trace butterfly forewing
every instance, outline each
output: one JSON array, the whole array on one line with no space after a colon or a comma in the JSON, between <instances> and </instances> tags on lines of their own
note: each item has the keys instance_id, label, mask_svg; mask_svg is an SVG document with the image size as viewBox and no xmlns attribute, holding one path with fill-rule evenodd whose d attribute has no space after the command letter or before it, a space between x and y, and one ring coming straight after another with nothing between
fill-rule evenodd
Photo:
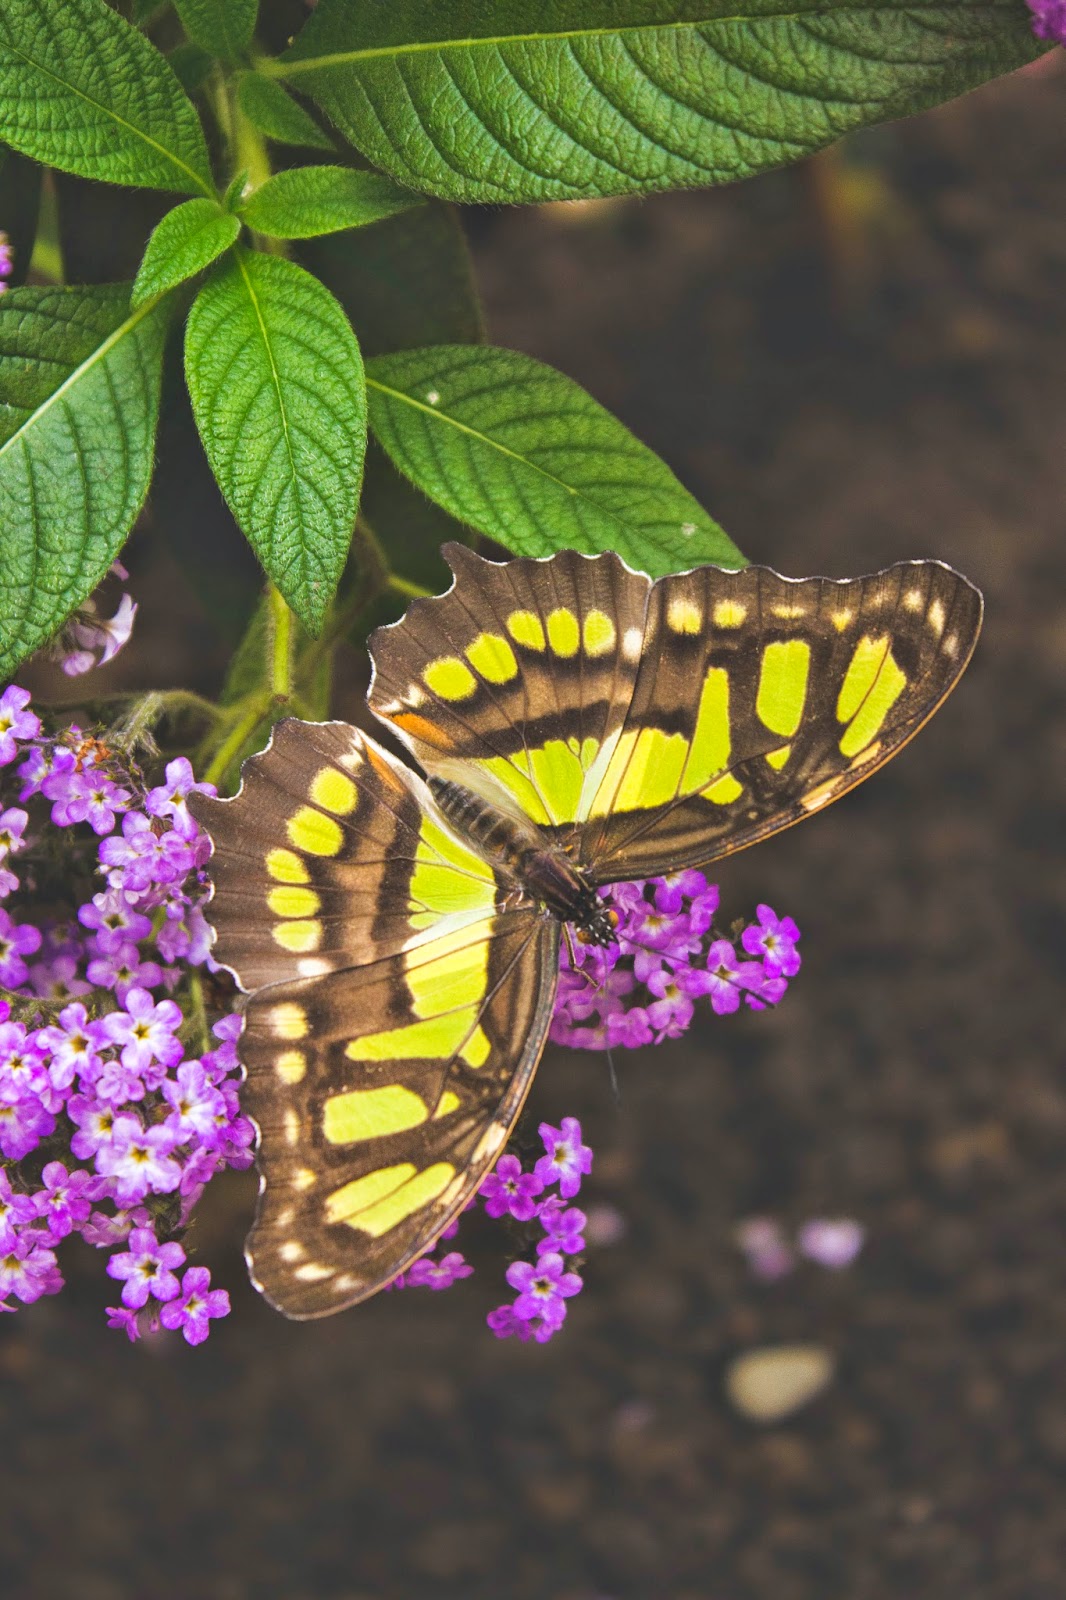
<instances>
[{"instance_id":1,"label":"butterfly forewing","mask_svg":"<svg viewBox=\"0 0 1066 1600\"><path fill-rule=\"evenodd\" d=\"M641 666L628 712L582 831L577 853L595 881L606 882L651 875L707 862L746 846L832 802L890 758L932 714L965 668L980 628L981 600L977 590L953 570L937 562L912 562L857 580L788 580L767 569L752 567L733 573L708 568L661 579L651 593Z\"/></svg>"},{"instance_id":2,"label":"butterfly forewing","mask_svg":"<svg viewBox=\"0 0 1066 1600\"><path fill-rule=\"evenodd\" d=\"M426 770L452 780L548 829L569 831L593 787L630 702L640 662L650 581L610 554L590 558L565 550L548 561L520 559L501 564L485 561L460 545L444 548L457 580L445 596L414 602L400 623L378 630L370 643L375 670L369 698L372 711L399 733Z\"/></svg>"}]
</instances>

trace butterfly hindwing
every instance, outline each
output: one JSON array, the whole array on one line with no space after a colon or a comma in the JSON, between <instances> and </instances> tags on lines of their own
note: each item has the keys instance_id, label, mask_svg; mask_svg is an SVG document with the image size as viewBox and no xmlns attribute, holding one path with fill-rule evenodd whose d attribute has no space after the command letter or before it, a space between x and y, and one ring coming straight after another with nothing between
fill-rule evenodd
<instances>
[{"instance_id":1,"label":"butterfly hindwing","mask_svg":"<svg viewBox=\"0 0 1066 1600\"><path fill-rule=\"evenodd\" d=\"M398 624L378 630L371 642L374 672L369 698L371 709L401 736L426 770L458 782L499 806L521 812L542 827L569 830L621 725L638 674L651 581L610 553L591 558L566 550L548 560L516 559L502 565L484 560L460 545L447 545L444 551L455 572L454 587L441 597L415 601Z\"/></svg>"},{"instance_id":2,"label":"butterfly hindwing","mask_svg":"<svg viewBox=\"0 0 1066 1600\"><path fill-rule=\"evenodd\" d=\"M474 1193L504 1144L525 1097L550 1023L558 960L558 923L529 907L456 926L403 954L316 978L275 986L253 997L240 1047L247 1068L246 1103L260 1130L261 1201L247 1249L252 1276L272 1303L292 1318L330 1314L369 1296L425 1251Z\"/></svg>"},{"instance_id":3,"label":"butterfly hindwing","mask_svg":"<svg viewBox=\"0 0 1066 1600\"><path fill-rule=\"evenodd\" d=\"M641 665L629 710L577 846L578 857L600 883L651 875L707 862L753 843L836 799L890 758L925 722L956 682L972 652L981 620L980 593L950 567L927 561L904 563L858 580L788 580L765 568L751 567L732 573L708 567L658 580L651 593Z\"/></svg>"},{"instance_id":4,"label":"butterfly hindwing","mask_svg":"<svg viewBox=\"0 0 1066 1600\"><path fill-rule=\"evenodd\" d=\"M547 1033L557 974L558 926L451 829L417 775L349 725L282 722L265 752L245 763L241 792L231 801L195 796L194 809L213 839L211 921L216 930L215 955L251 993L240 1051L248 1076L243 1100L260 1131L261 1205L248 1247L254 1276L270 1300L292 1317L324 1315L372 1294L429 1246L487 1172L519 1111Z\"/></svg>"}]
</instances>

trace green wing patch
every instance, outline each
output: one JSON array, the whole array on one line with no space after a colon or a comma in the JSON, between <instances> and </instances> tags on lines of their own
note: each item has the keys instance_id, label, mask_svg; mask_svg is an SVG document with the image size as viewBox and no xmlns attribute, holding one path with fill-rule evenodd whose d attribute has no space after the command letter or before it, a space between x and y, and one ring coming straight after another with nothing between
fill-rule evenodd
<instances>
[{"instance_id":1,"label":"green wing patch","mask_svg":"<svg viewBox=\"0 0 1066 1600\"><path fill-rule=\"evenodd\" d=\"M209 913L217 934L215 954L247 991L296 977L310 977L398 952L443 916L483 916L511 888L442 821L420 778L356 729L341 723L311 724L290 720L277 724L268 749L245 764L240 794L230 801L195 797L196 815L215 843L210 872L216 889Z\"/></svg>"},{"instance_id":2,"label":"green wing patch","mask_svg":"<svg viewBox=\"0 0 1066 1600\"><path fill-rule=\"evenodd\" d=\"M489 917L368 965L275 986L254 996L240 1050L247 1069L246 1104L260 1131L261 1201L247 1249L252 1277L272 1304L292 1318L326 1315L369 1297L424 1252L469 1200L501 1150L525 1099L550 1023L558 963L559 924L531 907Z\"/></svg>"}]
</instances>

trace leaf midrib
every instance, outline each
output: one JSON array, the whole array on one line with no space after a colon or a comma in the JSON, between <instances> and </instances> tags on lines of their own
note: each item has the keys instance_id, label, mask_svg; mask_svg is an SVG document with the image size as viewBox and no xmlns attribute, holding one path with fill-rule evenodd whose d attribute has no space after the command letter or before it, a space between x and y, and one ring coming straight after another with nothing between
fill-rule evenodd
<instances>
[{"instance_id":1,"label":"leaf midrib","mask_svg":"<svg viewBox=\"0 0 1066 1600\"><path fill-rule=\"evenodd\" d=\"M629 523L615 511L592 497L584 490L571 484L551 473L531 459L437 407L431 406L366 374L366 386L411 406L436 420L447 424L481 444L533 471L574 498L582 501L599 516L608 518L623 527L631 527Z\"/></svg>"},{"instance_id":2,"label":"leaf midrib","mask_svg":"<svg viewBox=\"0 0 1066 1600\"><path fill-rule=\"evenodd\" d=\"M243 254L239 252L233 252L256 318L267 359L276 396L290 470L290 480L298 489L301 482L293 451L288 418L278 367L275 360L269 333ZM304 523L302 500L298 491L296 498L300 511L300 522Z\"/></svg>"},{"instance_id":3,"label":"leaf midrib","mask_svg":"<svg viewBox=\"0 0 1066 1600\"><path fill-rule=\"evenodd\" d=\"M187 174L202 193L213 199L214 194L210 184L182 158L122 116L111 107L97 100L68 79L60 76L49 66L38 61L18 45L0 40L0 50L5 50L91 106L142 141L178 169Z\"/></svg>"},{"instance_id":4,"label":"leaf midrib","mask_svg":"<svg viewBox=\"0 0 1066 1600\"><path fill-rule=\"evenodd\" d=\"M823 14L815 4L801 10L787 9L756 14L737 13L694 20L651 22L506 34L498 36L477 36L458 39L446 38L341 51L310 57L264 59L258 63L258 70L266 76L290 78L309 71L325 70L372 60L447 50L570 41L583 38L618 37L655 31L676 31L759 22L791 22ZM832 6L833 13L890 12L941 11L951 8L953 0L857 0L856 4Z\"/></svg>"},{"instance_id":5,"label":"leaf midrib","mask_svg":"<svg viewBox=\"0 0 1066 1600\"><path fill-rule=\"evenodd\" d=\"M59 403L68 391L99 362L105 359L112 349L138 325L161 301L163 294L158 293L124 319L122 323L95 348L40 405L34 409L14 433L0 446L0 461L28 430L37 425L53 406Z\"/></svg>"}]
</instances>

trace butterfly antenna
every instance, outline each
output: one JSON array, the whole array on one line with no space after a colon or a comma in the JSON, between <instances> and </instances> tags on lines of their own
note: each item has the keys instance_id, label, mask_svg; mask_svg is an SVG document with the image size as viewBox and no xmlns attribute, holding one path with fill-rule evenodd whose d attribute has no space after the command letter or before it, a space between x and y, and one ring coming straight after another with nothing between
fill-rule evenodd
<instances>
[{"instance_id":1,"label":"butterfly antenna","mask_svg":"<svg viewBox=\"0 0 1066 1600\"><path fill-rule=\"evenodd\" d=\"M606 1051L610 1089L616 1111L621 1111L622 1099L620 1085L616 1069L612 1050L608 1047Z\"/></svg>"}]
</instances>

